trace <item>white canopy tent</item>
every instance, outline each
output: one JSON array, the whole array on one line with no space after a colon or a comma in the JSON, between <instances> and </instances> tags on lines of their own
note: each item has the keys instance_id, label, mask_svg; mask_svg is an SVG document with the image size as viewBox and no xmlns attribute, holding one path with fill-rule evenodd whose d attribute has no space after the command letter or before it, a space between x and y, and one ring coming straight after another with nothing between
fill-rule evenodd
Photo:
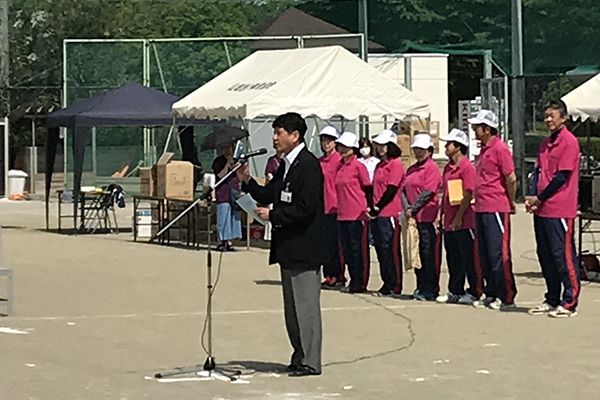
<instances>
[{"instance_id":1,"label":"white canopy tent","mask_svg":"<svg viewBox=\"0 0 600 400\"><path fill-rule=\"evenodd\" d=\"M351 121L363 117L378 119L388 117L401 119L412 114L425 118L430 113L428 104L414 95L407 89L395 82L342 47L332 46L317 48L264 51L257 51L179 101L173 104L174 115L198 118L225 119L231 117L238 117L247 120L262 116L276 116L293 110L306 117L313 116L326 120L339 115Z\"/></svg>"},{"instance_id":2,"label":"white canopy tent","mask_svg":"<svg viewBox=\"0 0 600 400\"><path fill-rule=\"evenodd\" d=\"M272 130L270 126L270 119L286 112L294 111L305 117L313 117L308 120L307 145L313 152L318 152L318 141L316 135L320 127L318 120L355 120L365 116L371 121L393 121L411 116L421 118L429 118L429 105L404 87L340 46L331 46L316 48L257 51L174 104L172 113L176 116L217 119L241 118L250 132L250 144L252 148L271 147ZM262 157L251 163L252 172L261 176L264 168ZM352 129L352 125L344 124L345 129Z\"/></svg>"},{"instance_id":3,"label":"white canopy tent","mask_svg":"<svg viewBox=\"0 0 600 400\"><path fill-rule=\"evenodd\" d=\"M561 98L566 103L568 110L570 116L575 120L581 119L581 123L589 119L596 123L600 118L600 73L573 90Z\"/></svg>"}]
</instances>

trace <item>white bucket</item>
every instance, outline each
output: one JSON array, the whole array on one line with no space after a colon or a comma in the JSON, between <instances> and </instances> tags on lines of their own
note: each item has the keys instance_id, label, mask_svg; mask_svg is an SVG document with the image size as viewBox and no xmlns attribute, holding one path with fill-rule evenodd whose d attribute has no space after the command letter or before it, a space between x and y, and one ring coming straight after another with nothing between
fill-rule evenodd
<instances>
[{"instance_id":1,"label":"white bucket","mask_svg":"<svg viewBox=\"0 0 600 400\"><path fill-rule=\"evenodd\" d=\"M25 187L26 179L29 175L23 171L19 170L8 170L8 196L15 193L19 194L23 194Z\"/></svg>"}]
</instances>

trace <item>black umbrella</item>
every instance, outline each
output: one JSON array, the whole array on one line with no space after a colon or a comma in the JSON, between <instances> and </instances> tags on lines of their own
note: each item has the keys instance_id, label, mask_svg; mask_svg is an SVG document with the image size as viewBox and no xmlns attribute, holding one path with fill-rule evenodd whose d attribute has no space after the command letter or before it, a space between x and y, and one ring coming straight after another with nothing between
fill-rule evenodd
<instances>
[{"instance_id":1,"label":"black umbrella","mask_svg":"<svg viewBox=\"0 0 600 400\"><path fill-rule=\"evenodd\" d=\"M224 146L235 143L237 141L249 136L249 132L247 130L235 127L224 125L226 126L221 126L215 127L213 131L206 137L202 143L201 148L202 150L217 149L217 150Z\"/></svg>"}]
</instances>

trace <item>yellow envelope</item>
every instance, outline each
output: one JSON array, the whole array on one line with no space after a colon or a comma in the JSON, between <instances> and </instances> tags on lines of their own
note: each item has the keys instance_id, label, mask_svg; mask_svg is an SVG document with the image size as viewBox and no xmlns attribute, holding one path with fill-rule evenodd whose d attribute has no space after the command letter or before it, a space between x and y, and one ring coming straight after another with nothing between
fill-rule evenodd
<instances>
[{"instance_id":1,"label":"yellow envelope","mask_svg":"<svg viewBox=\"0 0 600 400\"><path fill-rule=\"evenodd\" d=\"M461 178L447 181L447 189L449 201L451 206L455 206L460 205L463 198L463 187ZM471 204L474 204L474 198L471 200Z\"/></svg>"},{"instance_id":2,"label":"yellow envelope","mask_svg":"<svg viewBox=\"0 0 600 400\"><path fill-rule=\"evenodd\" d=\"M449 201L451 206L461 205L460 204L463 198L463 189L462 180L457 179L447 181L447 189Z\"/></svg>"}]
</instances>

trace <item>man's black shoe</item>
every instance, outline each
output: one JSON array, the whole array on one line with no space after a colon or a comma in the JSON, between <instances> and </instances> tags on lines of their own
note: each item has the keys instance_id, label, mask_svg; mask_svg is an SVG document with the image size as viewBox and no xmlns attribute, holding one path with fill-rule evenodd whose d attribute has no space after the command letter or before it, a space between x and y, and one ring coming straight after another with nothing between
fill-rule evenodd
<instances>
[{"instance_id":1,"label":"man's black shoe","mask_svg":"<svg viewBox=\"0 0 600 400\"><path fill-rule=\"evenodd\" d=\"M301 377L315 375L321 375L321 372L317 372L312 368L307 366L304 366L300 367L295 367L298 369L295 371L289 372L288 376L293 377Z\"/></svg>"},{"instance_id":2,"label":"man's black shoe","mask_svg":"<svg viewBox=\"0 0 600 400\"><path fill-rule=\"evenodd\" d=\"M293 364L291 364L287 366L285 370L286 373L296 372L297 371L301 368L303 367L295 365Z\"/></svg>"}]
</instances>

